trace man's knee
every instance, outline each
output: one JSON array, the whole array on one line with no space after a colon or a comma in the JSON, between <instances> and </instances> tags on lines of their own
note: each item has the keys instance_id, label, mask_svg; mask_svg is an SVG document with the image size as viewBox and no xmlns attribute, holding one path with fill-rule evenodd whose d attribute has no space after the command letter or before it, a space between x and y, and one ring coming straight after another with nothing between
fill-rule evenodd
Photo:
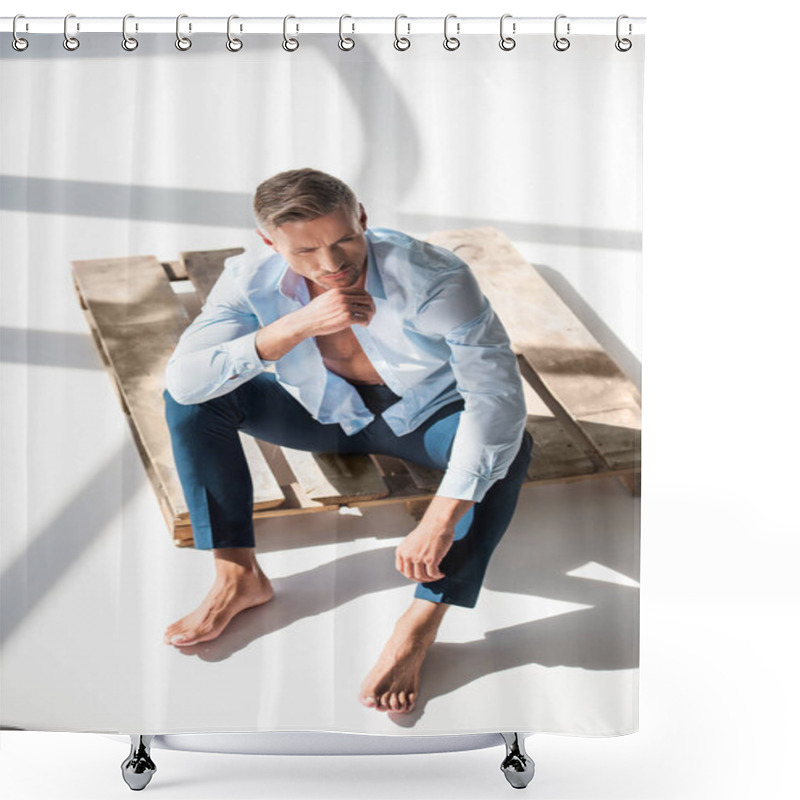
<instances>
[{"instance_id":1,"label":"man's knee","mask_svg":"<svg viewBox=\"0 0 800 800\"><path fill-rule=\"evenodd\" d=\"M532 456L534 445L533 438L527 430L524 430L520 446L511 468L509 471L514 471L522 474L523 478L528 468Z\"/></svg>"},{"instance_id":2,"label":"man's knee","mask_svg":"<svg viewBox=\"0 0 800 800\"><path fill-rule=\"evenodd\" d=\"M534 442L530 433L526 430L524 430L519 453L529 460L532 455L534 447Z\"/></svg>"},{"instance_id":3,"label":"man's knee","mask_svg":"<svg viewBox=\"0 0 800 800\"><path fill-rule=\"evenodd\" d=\"M166 388L162 394L165 405L165 416L170 431L179 432L196 431L201 426L213 420L214 426L218 425L220 420L234 415L228 413L228 407L231 397L216 398L199 403L185 404L177 402Z\"/></svg>"},{"instance_id":4,"label":"man's knee","mask_svg":"<svg viewBox=\"0 0 800 800\"><path fill-rule=\"evenodd\" d=\"M165 416L169 429L174 433L184 430L193 426L197 416L197 404L186 404L178 403L173 397L167 388L162 394L165 405Z\"/></svg>"}]
</instances>

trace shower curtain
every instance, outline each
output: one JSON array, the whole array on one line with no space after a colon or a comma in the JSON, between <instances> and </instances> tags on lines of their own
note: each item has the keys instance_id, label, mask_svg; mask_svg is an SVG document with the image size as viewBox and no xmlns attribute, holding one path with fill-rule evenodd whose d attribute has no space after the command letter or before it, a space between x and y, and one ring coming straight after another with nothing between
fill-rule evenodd
<instances>
[{"instance_id":1,"label":"shower curtain","mask_svg":"<svg viewBox=\"0 0 800 800\"><path fill-rule=\"evenodd\" d=\"M231 48L224 33L192 35L181 50L172 34L144 34L127 50L118 34L82 33L74 50L58 35L36 36L19 52L2 35L2 355L2 720L6 728L131 733L311 730L417 735L512 730L594 736L628 734L637 728L638 634L642 35L620 48L612 26L601 35L526 36L500 48L498 35L418 34L393 40L392 34L299 34L289 20L286 34L237 34ZM181 426L201 407L235 418L226 441L239 441L251 475L254 554L275 596L252 586L242 609L187 646L166 639L195 625L215 578L213 547L242 550L244 539L216 539L229 490L248 482L222 457L218 441ZM344 202L271 226L252 209L256 189L270 179L304 170L333 177L355 193L354 214ZM349 287L364 304L338 341L317 329L277 355L256 346L256 331L332 292L346 299ZM466 505L427 573L414 575L415 548L431 546L435 497ZM444 611L433 643L399 633L408 608ZM370 425L406 449L347 452ZM303 446L279 438L310 426L336 433ZM264 439L236 428L250 414L273 420ZM198 464L216 463L215 488L197 478ZM449 585L468 551L479 566ZM181 372L165 394L171 358ZM429 432L448 419L450 439ZM198 364L178 352L205 354Z\"/></svg>"}]
</instances>

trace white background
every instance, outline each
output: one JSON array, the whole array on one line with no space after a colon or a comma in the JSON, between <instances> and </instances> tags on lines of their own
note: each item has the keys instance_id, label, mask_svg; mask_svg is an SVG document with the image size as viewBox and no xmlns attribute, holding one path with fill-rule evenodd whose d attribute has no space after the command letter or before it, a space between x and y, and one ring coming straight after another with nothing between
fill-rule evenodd
<instances>
[{"instance_id":1,"label":"white background","mask_svg":"<svg viewBox=\"0 0 800 800\"><path fill-rule=\"evenodd\" d=\"M645 80L644 319L644 453L642 543L642 624L640 732L633 736L601 740L536 735L527 741L538 772L527 793L538 798L622 798L683 800L761 796L782 800L797 795L795 718L800 710L794 654L800 607L796 576L800 548L795 510L798 441L792 391L799 260L796 251L799 124L796 118L796 60L792 43L800 12L779 3L632 3L626 7L600 2L513 4L497 9L484 0L457 3L411 0L400 5L348 0L347 7L305 0L278 7L239 0L234 7L196 1L193 6L139 0L130 6L84 0L80 7L45 1L4 13L168 16L183 12L198 15L423 15L614 16L620 13L648 17ZM211 756L154 751L159 770L147 792L170 798L360 798L507 797L511 791L498 771L500 748L472 753L419 756L326 758ZM100 735L0 733L0 790L12 798L107 798L128 793L117 767L128 749Z\"/></svg>"}]
</instances>

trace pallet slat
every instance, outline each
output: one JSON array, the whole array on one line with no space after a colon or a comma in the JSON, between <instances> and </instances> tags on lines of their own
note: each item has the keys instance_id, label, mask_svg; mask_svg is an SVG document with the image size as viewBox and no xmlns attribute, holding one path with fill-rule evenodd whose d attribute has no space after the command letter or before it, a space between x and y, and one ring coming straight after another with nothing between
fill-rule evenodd
<instances>
[{"instance_id":1,"label":"pallet slat","mask_svg":"<svg viewBox=\"0 0 800 800\"><path fill-rule=\"evenodd\" d=\"M187 276L204 302L224 267L224 261L228 258L244 252L243 248L232 248L223 250L205 251L190 251L181 253L180 258Z\"/></svg>"},{"instance_id":2,"label":"pallet slat","mask_svg":"<svg viewBox=\"0 0 800 800\"><path fill-rule=\"evenodd\" d=\"M171 351L188 321L178 306L159 262L153 257L127 258L73 262L73 274L91 325L95 330L116 387L128 411L139 448L146 455L173 517L186 512L186 506L173 464L168 431L163 413L162 376Z\"/></svg>"},{"instance_id":3,"label":"pallet slat","mask_svg":"<svg viewBox=\"0 0 800 800\"><path fill-rule=\"evenodd\" d=\"M526 263L505 236L494 229L437 232L429 239L454 251L470 264L484 291L509 332L525 379L528 428L536 444L526 483L552 483L616 475L636 485L639 467L640 401L638 391L532 266ZM73 262L76 287L94 339L113 381L176 545L192 545L191 526L172 457L161 397L165 364L190 317L168 283L169 276L187 276L203 302L223 268L225 258L241 252L240 247L225 250L182 253L180 262L169 262L169 271L153 257ZM442 473L386 456L348 456L310 453L262 445L243 433L241 438L254 481L254 519L337 510L342 505L366 507L402 502L421 513L441 480Z\"/></svg>"},{"instance_id":4,"label":"pallet slat","mask_svg":"<svg viewBox=\"0 0 800 800\"><path fill-rule=\"evenodd\" d=\"M189 320L171 288L161 264L152 256L72 262L75 283L96 342L102 348L101 354L129 419L134 436L163 509L175 520L189 516L175 466L163 406L164 372L171 353ZM255 507L268 509L284 502L284 496L260 453L244 445L254 482Z\"/></svg>"},{"instance_id":5,"label":"pallet slat","mask_svg":"<svg viewBox=\"0 0 800 800\"><path fill-rule=\"evenodd\" d=\"M575 423L577 429L568 431L587 444L610 470L634 469L639 462L641 418L641 400L638 390L581 322L532 265L525 261L507 237L495 228L486 228L436 232L428 241L448 248L469 264L484 293L502 321L515 348L530 366L530 373L523 375L550 404L565 414L562 421Z\"/></svg>"},{"instance_id":6,"label":"pallet slat","mask_svg":"<svg viewBox=\"0 0 800 800\"><path fill-rule=\"evenodd\" d=\"M304 492L310 499L320 503L341 505L361 501L373 500L389 495L389 489L369 456L363 455L345 455L326 453L315 453L282 447L282 451Z\"/></svg>"}]
</instances>

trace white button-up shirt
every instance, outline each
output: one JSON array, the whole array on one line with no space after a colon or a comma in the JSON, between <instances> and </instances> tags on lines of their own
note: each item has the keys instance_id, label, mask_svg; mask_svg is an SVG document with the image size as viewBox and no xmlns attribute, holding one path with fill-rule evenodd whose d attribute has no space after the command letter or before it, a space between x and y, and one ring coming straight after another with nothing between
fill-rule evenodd
<instances>
[{"instance_id":1,"label":"white button-up shirt","mask_svg":"<svg viewBox=\"0 0 800 800\"><path fill-rule=\"evenodd\" d=\"M480 501L493 482L504 476L520 445L526 417L521 378L507 335L467 265L448 250L388 229L367 229L368 259L365 287L377 309L368 326L352 325L352 331L381 379L401 399L381 414L397 437L411 432L440 408L462 397L465 403L444 477L436 493L444 497ZM375 419L351 383L326 369L313 336L304 340L275 362L261 360L254 342L258 329L310 302L306 279L291 270L280 254L269 255L266 247L229 258L199 315L184 332L167 366L166 387L177 403L194 404L225 394L267 369L274 369L279 383L321 423L338 423L348 436L357 433Z\"/></svg>"}]
</instances>

